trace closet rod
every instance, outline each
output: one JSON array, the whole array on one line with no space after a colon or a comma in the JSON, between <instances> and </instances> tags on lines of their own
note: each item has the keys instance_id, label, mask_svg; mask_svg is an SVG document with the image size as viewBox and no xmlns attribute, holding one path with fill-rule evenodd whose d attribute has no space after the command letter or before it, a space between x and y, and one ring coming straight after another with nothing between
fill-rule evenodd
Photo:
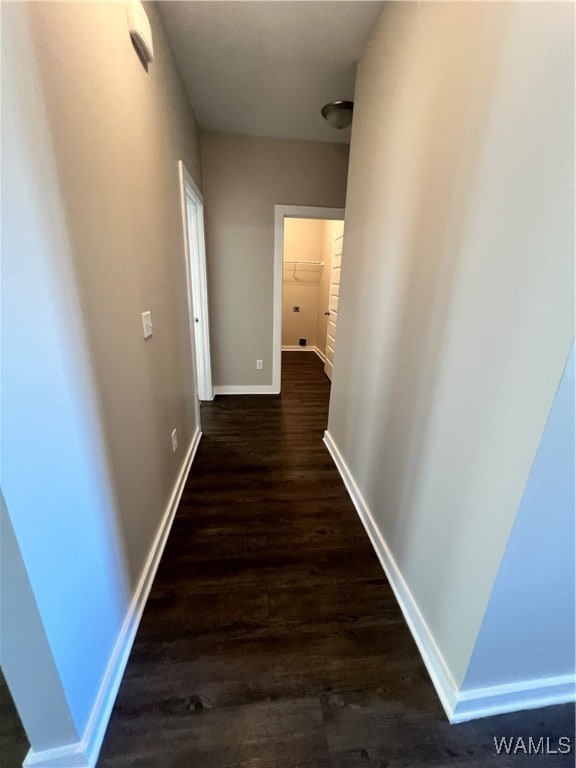
<instances>
[{"instance_id":1,"label":"closet rod","mask_svg":"<svg viewBox=\"0 0 576 768\"><path fill-rule=\"evenodd\" d=\"M286 264L303 264L317 266L324 266L324 262L318 261L293 260L284 260L285 265Z\"/></svg>"}]
</instances>

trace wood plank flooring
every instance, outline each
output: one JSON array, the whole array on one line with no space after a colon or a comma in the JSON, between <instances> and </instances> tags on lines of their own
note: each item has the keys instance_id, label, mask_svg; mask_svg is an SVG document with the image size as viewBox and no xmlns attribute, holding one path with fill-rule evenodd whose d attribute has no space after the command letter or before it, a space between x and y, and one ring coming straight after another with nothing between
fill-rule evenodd
<instances>
[{"instance_id":1,"label":"wood plank flooring","mask_svg":"<svg viewBox=\"0 0 576 768\"><path fill-rule=\"evenodd\" d=\"M20 768L29 748L29 744L4 677L0 669L0 767L5 768Z\"/></svg>"},{"instance_id":2,"label":"wood plank flooring","mask_svg":"<svg viewBox=\"0 0 576 768\"><path fill-rule=\"evenodd\" d=\"M574 756L496 756L494 735L574 736L574 709L567 706L449 726L391 591L321 438L327 423L329 383L315 354L284 353L282 396L219 397L202 407L203 437L136 640L101 753L99 768L340 768L443 766L474 768L521 766L574 766Z\"/></svg>"},{"instance_id":3,"label":"wood plank flooring","mask_svg":"<svg viewBox=\"0 0 576 768\"><path fill-rule=\"evenodd\" d=\"M561 706L449 726L403 618L340 479L321 441L327 421L329 385L316 355L296 352L283 354L283 388L281 397L220 397L202 407L203 438L142 620L97 765L101 768L412 768L423 766L474 768L573 768L575 755L496 755L494 736L570 737L574 745L574 706ZM26 751L26 741L5 686L0 684L0 766L16 768Z\"/></svg>"}]
</instances>

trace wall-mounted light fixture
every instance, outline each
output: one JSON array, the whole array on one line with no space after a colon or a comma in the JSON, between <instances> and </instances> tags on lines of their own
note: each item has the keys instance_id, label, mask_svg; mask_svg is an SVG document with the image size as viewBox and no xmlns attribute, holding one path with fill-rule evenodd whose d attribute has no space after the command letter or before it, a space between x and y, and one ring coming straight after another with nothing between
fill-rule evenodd
<instances>
[{"instance_id":1,"label":"wall-mounted light fixture","mask_svg":"<svg viewBox=\"0 0 576 768\"><path fill-rule=\"evenodd\" d=\"M154 55L152 33L151 26L142 3L138 0L127 0L127 7L128 27L132 41L145 67L154 60Z\"/></svg>"},{"instance_id":2,"label":"wall-mounted light fixture","mask_svg":"<svg viewBox=\"0 0 576 768\"><path fill-rule=\"evenodd\" d=\"M329 103L322 107L321 113L331 127L339 129L349 126L352 122L353 111L354 103L351 101L342 100Z\"/></svg>"}]
</instances>

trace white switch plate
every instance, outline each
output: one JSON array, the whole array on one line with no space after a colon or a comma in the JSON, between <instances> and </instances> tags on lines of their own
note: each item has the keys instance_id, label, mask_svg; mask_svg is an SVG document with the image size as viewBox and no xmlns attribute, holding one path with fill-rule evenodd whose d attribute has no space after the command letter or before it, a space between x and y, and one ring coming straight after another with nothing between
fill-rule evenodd
<instances>
[{"instance_id":1,"label":"white switch plate","mask_svg":"<svg viewBox=\"0 0 576 768\"><path fill-rule=\"evenodd\" d=\"M262 370L263 368L263 360L257 360L256 363L256 367L258 370Z\"/></svg>"},{"instance_id":2,"label":"white switch plate","mask_svg":"<svg viewBox=\"0 0 576 768\"><path fill-rule=\"evenodd\" d=\"M146 339L152 336L153 330L153 325L151 317L151 311L147 311L142 313L142 321L143 325L144 337Z\"/></svg>"},{"instance_id":3,"label":"white switch plate","mask_svg":"<svg viewBox=\"0 0 576 768\"><path fill-rule=\"evenodd\" d=\"M171 434L172 444L172 448L173 452L175 452L177 448L178 443L177 438L177 433L176 429L173 429Z\"/></svg>"}]
</instances>

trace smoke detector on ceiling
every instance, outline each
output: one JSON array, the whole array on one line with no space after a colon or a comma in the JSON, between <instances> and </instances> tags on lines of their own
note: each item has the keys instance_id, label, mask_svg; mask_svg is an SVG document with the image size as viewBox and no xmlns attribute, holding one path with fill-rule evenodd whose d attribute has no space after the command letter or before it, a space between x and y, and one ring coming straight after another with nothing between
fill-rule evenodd
<instances>
[{"instance_id":1,"label":"smoke detector on ceiling","mask_svg":"<svg viewBox=\"0 0 576 768\"><path fill-rule=\"evenodd\" d=\"M341 129L350 126L352 122L354 103L351 101L341 100L329 103L322 107L321 114L332 128Z\"/></svg>"}]
</instances>

